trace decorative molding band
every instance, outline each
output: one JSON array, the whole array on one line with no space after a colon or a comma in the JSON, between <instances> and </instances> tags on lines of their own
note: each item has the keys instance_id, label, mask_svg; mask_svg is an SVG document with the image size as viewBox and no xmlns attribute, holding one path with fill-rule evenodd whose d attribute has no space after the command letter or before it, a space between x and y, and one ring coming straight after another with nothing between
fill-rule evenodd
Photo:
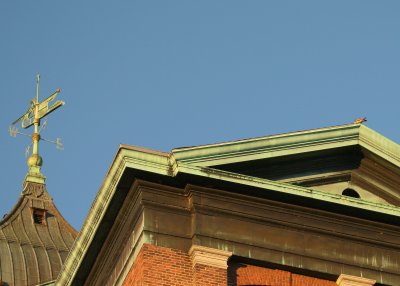
<instances>
[{"instance_id":1,"label":"decorative molding band","mask_svg":"<svg viewBox=\"0 0 400 286\"><path fill-rule=\"evenodd\" d=\"M196 245L194 245L190 248L189 253L193 266L194 267L199 264L223 269L227 269L228 265L227 263L228 259L232 256L232 252L225 251L217 249Z\"/></svg>"},{"instance_id":2,"label":"decorative molding band","mask_svg":"<svg viewBox=\"0 0 400 286\"><path fill-rule=\"evenodd\" d=\"M340 286L370 286L375 285L376 280L369 279L360 277L343 274L341 274L337 280L336 283Z\"/></svg>"},{"instance_id":3,"label":"decorative molding band","mask_svg":"<svg viewBox=\"0 0 400 286\"><path fill-rule=\"evenodd\" d=\"M357 198L353 198L337 194L333 194L313 189L281 182L256 177L205 167L201 167L183 163L179 163L178 169L180 173L188 174L215 179L222 181L240 184L248 186L276 191L281 193L285 193L319 200L327 202L339 204L366 210L373 211L390 215L400 217L400 207L392 205L373 202Z\"/></svg>"}]
</instances>

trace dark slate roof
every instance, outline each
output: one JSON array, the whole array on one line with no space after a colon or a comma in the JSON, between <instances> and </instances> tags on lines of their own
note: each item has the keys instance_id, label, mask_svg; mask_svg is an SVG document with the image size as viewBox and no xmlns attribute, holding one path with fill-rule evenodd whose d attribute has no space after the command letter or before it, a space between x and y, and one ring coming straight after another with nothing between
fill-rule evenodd
<instances>
[{"instance_id":1,"label":"dark slate roof","mask_svg":"<svg viewBox=\"0 0 400 286\"><path fill-rule=\"evenodd\" d=\"M44 184L27 182L15 206L0 222L0 280L5 285L28 286L42 284L56 279L61 267L67 256L77 235L76 231L62 216L57 209L48 193Z\"/></svg>"}]
</instances>

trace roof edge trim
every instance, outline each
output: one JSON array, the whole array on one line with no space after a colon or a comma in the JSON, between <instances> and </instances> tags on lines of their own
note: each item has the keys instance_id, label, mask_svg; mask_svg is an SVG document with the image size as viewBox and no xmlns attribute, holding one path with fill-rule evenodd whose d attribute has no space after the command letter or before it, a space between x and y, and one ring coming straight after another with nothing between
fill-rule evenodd
<instances>
[{"instance_id":1,"label":"roof edge trim","mask_svg":"<svg viewBox=\"0 0 400 286\"><path fill-rule=\"evenodd\" d=\"M400 145L384 136L373 130L364 125L363 124L360 128L359 144L371 152L381 157L387 161L397 166L400 166Z\"/></svg>"},{"instance_id":2,"label":"roof edge trim","mask_svg":"<svg viewBox=\"0 0 400 286\"><path fill-rule=\"evenodd\" d=\"M115 194L117 185L121 178L124 172L128 168L134 168L146 171L160 174L168 176L172 175L169 161L170 157L168 153L160 152L149 149L133 147L133 146L120 145L116 155L98 192L92 204L86 219L77 237L56 281L56 285L71 285L72 282L77 272L89 246L93 240L101 221L104 216L113 196Z\"/></svg>"},{"instance_id":3,"label":"roof edge trim","mask_svg":"<svg viewBox=\"0 0 400 286\"><path fill-rule=\"evenodd\" d=\"M347 206L394 216L400 217L400 207L398 207L387 204L376 203L360 199L334 194L324 192L313 189L307 188L286 183L278 182L260 178L229 172L211 168L194 166L187 164L179 164L179 172L189 174L211 178L258 188L275 191L298 196L304 197Z\"/></svg>"},{"instance_id":4,"label":"roof edge trim","mask_svg":"<svg viewBox=\"0 0 400 286\"><path fill-rule=\"evenodd\" d=\"M131 168L168 176L175 176L179 173L183 173L222 180L228 182L257 187L263 189L277 191L338 204L400 217L400 207L374 203L358 199L331 194L285 183L268 180L210 168L207 166L222 164L230 161L247 160L254 158L259 159L263 156L279 156L323 149L361 144L378 155L383 151L385 147L389 146L391 152L400 150L398 145L367 127L356 124L339 126L313 130L232 142L179 149L174 149L170 154L145 148L121 145L93 202L87 217L61 270L56 285L71 285L89 246L93 240L108 207L116 191L117 185L126 169ZM400 167L400 160L395 159L396 163ZM378 144L375 147L372 143Z\"/></svg>"},{"instance_id":5,"label":"roof edge trim","mask_svg":"<svg viewBox=\"0 0 400 286\"><path fill-rule=\"evenodd\" d=\"M171 150L177 161L185 163L194 164L198 166L212 166L273 157L282 156L314 151L355 145L359 144L359 134L360 124L350 124L338 126L276 135L236 141L192 147L176 149Z\"/></svg>"}]
</instances>

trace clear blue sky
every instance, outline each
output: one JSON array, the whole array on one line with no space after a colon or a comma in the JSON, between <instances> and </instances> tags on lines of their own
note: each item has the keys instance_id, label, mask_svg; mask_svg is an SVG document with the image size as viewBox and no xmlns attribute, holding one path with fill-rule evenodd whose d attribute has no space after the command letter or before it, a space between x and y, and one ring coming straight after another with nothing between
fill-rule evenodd
<instances>
[{"instance_id":1,"label":"clear blue sky","mask_svg":"<svg viewBox=\"0 0 400 286\"><path fill-rule=\"evenodd\" d=\"M40 71L42 100L59 87L62 91L59 97L67 104L49 117L47 128L41 136L51 139L62 136L66 150L59 152L50 144L41 144L41 153L44 159L43 173L47 176L47 187L60 211L75 228L79 229L101 184L120 143L168 151L175 147L204 144L349 123L358 117L367 116L368 126L396 142L400 142L399 124L400 120L400 1L141 1L0 1L0 92L1 96L0 113L1 166L0 213L7 213L17 201L27 169L24 151L29 142L26 137L11 138L6 131L11 122L28 109L29 102L35 95L35 74Z\"/></svg>"}]
</instances>

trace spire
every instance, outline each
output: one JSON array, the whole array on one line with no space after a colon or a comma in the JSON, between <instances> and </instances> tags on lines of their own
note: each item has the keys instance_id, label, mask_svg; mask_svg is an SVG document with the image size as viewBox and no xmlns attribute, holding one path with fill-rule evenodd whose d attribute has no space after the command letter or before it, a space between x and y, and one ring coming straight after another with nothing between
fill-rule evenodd
<instances>
[{"instance_id":1,"label":"spire","mask_svg":"<svg viewBox=\"0 0 400 286\"><path fill-rule=\"evenodd\" d=\"M33 109L33 119L34 131L32 135L32 143L33 147L31 156L28 158L27 163L29 167L29 170L27 175L25 181L34 181L40 183L44 183L45 179L40 170L43 162L42 158L39 154L40 131L39 132L40 120L38 111L39 109L39 96L40 80L40 76L38 73L37 78L37 86L36 99L32 100L31 108Z\"/></svg>"},{"instance_id":2,"label":"spire","mask_svg":"<svg viewBox=\"0 0 400 286\"><path fill-rule=\"evenodd\" d=\"M23 115L13 122L9 130L11 136L15 137L18 134L31 137L32 141L31 145L27 148L29 153L29 147L32 146L32 153L27 160L28 168L29 166L28 172L25 178L24 185L29 182L44 184L45 182L45 176L41 173L41 169L43 162L42 158L39 153L39 143L41 140L56 144L57 148L62 149L62 144L59 138L55 141L47 140L41 137L40 133L45 125L44 123L40 129L42 119L56 109L64 105L64 101L58 100L50 107L49 103L54 100L60 91L60 89L58 89L46 99L39 103L40 77L38 73L37 78L36 97L31 100L28 111ZM25 133L19 132L18 128L14 125L21 121L22 128L26 129L32 126L34 127L33 133L30 135Z\"/></svg>"}]
</instances>

